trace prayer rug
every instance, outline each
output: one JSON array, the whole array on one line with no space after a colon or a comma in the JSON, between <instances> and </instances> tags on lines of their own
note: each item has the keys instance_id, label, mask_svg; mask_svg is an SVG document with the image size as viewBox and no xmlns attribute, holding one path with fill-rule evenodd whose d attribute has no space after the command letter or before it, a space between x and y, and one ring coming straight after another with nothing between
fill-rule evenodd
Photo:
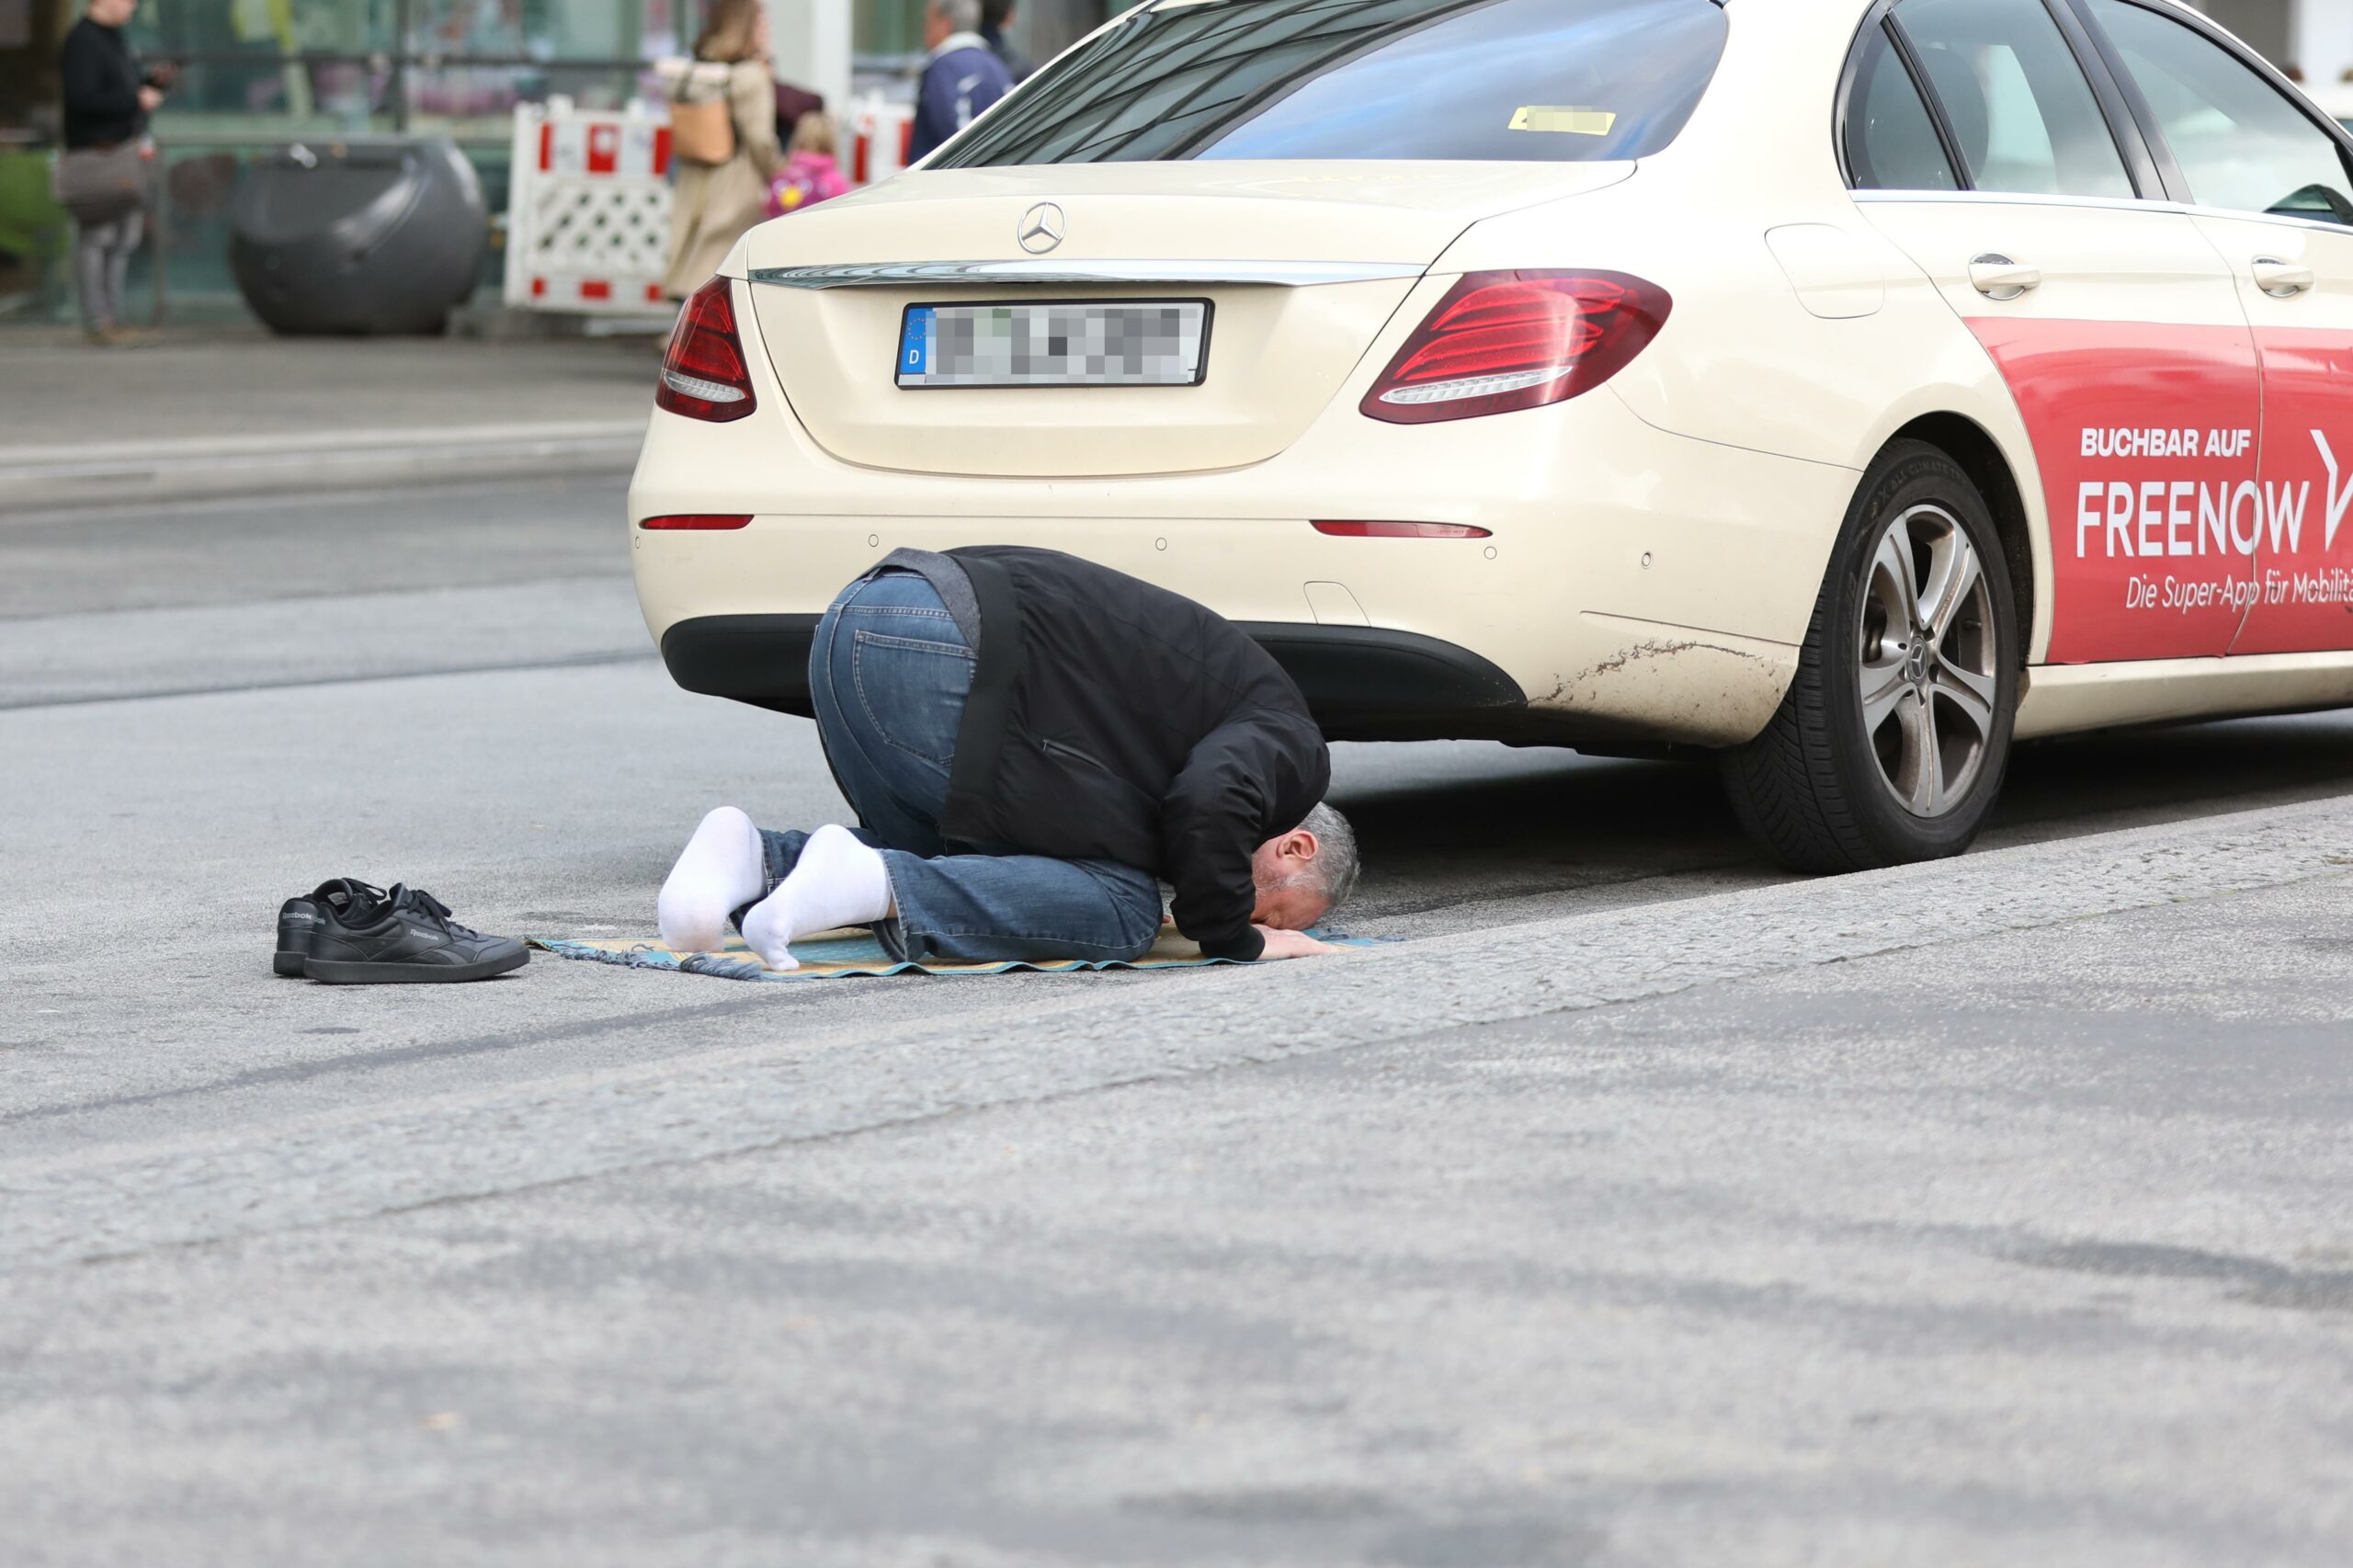
<instances>
[{"instance_id":1,"label":"prayer rug","mask_svg":"<svg viewBox=\"0 0 2353 1568\"><path fill-rule=\"evenodd\" d=\"M1166 926L1151 950L1134 960L1038 960L984 963L905 962L892 960L869 931L847 928L819 934L792 945L801 968L786 971L769 971L737 934L731 933L723 952L683 954L645 938L529 938L529 946L560 958L756 982L784 982L858 976L876 977L915 972L945 975L989 975L1018 971L1062 973L1119 969L1148 970L1208 967L1236 961L1206 957L1197 946ZM1373 947L1375 939L1346 937L1317 930L1319 939L1347 947Z\"/></svg>"}]
</instances>

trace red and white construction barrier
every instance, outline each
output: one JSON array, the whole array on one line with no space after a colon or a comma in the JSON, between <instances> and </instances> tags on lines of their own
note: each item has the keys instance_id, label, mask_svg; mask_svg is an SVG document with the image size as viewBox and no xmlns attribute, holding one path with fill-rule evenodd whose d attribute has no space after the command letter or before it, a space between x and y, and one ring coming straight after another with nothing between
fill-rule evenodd
<instances>
[{"instance_id":1,"label":"red and white construction barrier","mask_svg":"<svg viewBox=\"0 0 2353 1568\"><path fill-rule=\"evenodd\" d=\"M889 101L875 94L852 102L845 129L849 145L847 176L853 187L878 182L903 171L909 165L915 108L911 104Z\"/></svg>"},{"instance_id":2,"label":"red and white construction barrier","mask_svg":"<svg viewBox=\"0 0 2353 1568\"><path fill-rule=\"evenodd\" d=\"M559 97L544 105L523 103L516 110L504 283L508 308L639 315L665 308L661 284L666 269L670 208L671 133L666 119L654 118L634 104L628 111L584 111ZM913 107L871 96L852 102L844 128L849 143L847 174L853 187L874 183L905 169L912 134Z\"/></svg>"},{"instance_id":3,"label":"red and white construction barrier","mask_svg":"<svg viewBox=\"0 0 2353 1568\"><path fill-rule=\"evenodd\" d=\"M668 181L671 133L667 123L637 111L583 111L559 97L543 105L522 103L516 110L505 267L505 298L509 308L635 314L663 308L662 280L666 266L671 195Z\"/></svg>"}]
</instances>

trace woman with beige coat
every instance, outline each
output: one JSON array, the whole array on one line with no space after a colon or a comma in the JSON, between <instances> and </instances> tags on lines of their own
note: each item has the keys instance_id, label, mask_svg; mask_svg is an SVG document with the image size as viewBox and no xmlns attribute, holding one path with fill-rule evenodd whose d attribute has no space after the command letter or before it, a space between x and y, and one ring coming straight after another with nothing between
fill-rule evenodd
<instances>
[{"instance_id":1,"label":"woman with beige coat","mask_svg":"<svg viewBox=\"0 0 2353 1568\"><path fill-rule=\"evenodd\" d=\"M783 160L775 129L775 87L768 63L769 28L760 0L714 0L685 78L674 90L682 101L697 101L723 93L733 128L733 153L724 163L710 164L677 158L665 293L682 301L712 275L741 234L765 219L769 182Z\"/></svg>"}]
</instances>

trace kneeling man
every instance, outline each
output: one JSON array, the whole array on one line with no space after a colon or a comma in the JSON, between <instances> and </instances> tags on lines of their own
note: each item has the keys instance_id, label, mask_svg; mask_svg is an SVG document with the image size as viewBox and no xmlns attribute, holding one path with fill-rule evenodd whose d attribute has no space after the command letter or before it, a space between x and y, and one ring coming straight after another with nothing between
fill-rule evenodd
<instances>
[{"instance_id":1,"label":"kneeling man","mask_svg":"<svg viewBox=\"0 0 2353 1568\"><path fill-rule=\"evenodd\" d=\"M818 623L809 665L815 720L834 776L862 825L765 832L732 806L707 815L665 883L657 910L664 942L681 952L719 949L731 916L770 968L793 969L792 941L839 926L870 926L894 960L920 961L1137 959L1154 944L1161 923L1160 879L1172 884L1175 925L1211 956L1245 960L1296 958L1333 950L1302 934L1345 900L1358 874L1354 834L1324 801L1330 754L1294 683L1264 649L1203 605L1060 551L983 546L946 553L898 551L848 586Z\"/></svg>"}]
</instances>

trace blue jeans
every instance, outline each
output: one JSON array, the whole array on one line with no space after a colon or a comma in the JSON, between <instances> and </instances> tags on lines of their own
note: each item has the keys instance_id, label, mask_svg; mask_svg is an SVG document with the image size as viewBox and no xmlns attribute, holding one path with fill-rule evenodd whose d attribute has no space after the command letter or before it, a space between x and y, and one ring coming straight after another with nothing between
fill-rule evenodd
<instances>
[{"instance_id":1,"label":"blue jeans","mask_svg":"<svg viewBox=\"0 0 2353 1568\"><path fill-rule=\"evenodd\" d=\"M1158 883L1151 872L1109 861L1057 859L947 840L940 830L959 726L974 674L975 655L935 591L919 574L892 571L862 579L844 591L820 621L812 648L810 675L817 726L838 781L861 821L858 837L881 851L899 914L875 932L894 960L978 962L1066 959L1129 960L1147 951L1158 936L1162 907ZM799 858L807 834L762 830L770 892Z\"/></svg>"}]
</instances>

